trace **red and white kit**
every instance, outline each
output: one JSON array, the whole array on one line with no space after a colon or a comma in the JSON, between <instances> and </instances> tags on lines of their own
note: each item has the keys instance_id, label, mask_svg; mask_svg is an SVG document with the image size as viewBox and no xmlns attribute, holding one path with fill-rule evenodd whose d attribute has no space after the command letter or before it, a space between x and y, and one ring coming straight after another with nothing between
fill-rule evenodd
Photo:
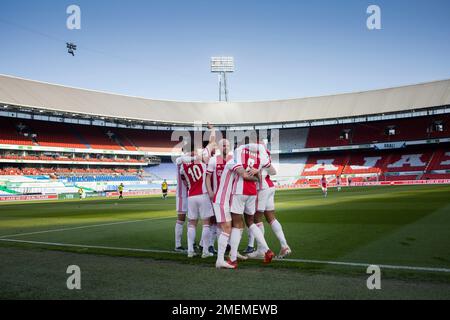
<instances>
[{"instance_id":1,"label":"red and white kit","mask_svg":"<svg viewBox=\"0 0 450 320\"><path fill-rule=\"evenodd\" d=\"M188 163L183 163L182 166L181 171L184 176L187 183L188 191L188 218L191 220L206 219L212 216L213 214L211 203L207 194L206 181L206 165L202 162L190 162Z\"/></svg>"},{"instance_id":2,"label":"red and white kit","mask_svg":"<svg viewBox=\"0 0 450 320\"><path fill-rule=\"evenodd\" d=\"M177 212L187 213L188 209L188 201L187 192L188 194L187 186L184 175L183 176L181 172L182 162L182 157L180 157L176 159L177 171L177 179L176 200L176 204Z\"/></svg>"},{"instance_id":3,"label":"red and white kit","mask_svg":"<svg viewBox=\"0 0 450 320\"><path fill-rule=\"evenodd\" d=\"M256 207L256 211L259 212L270 211L275 210L275 203L274 199L275 193L275 186L268 173L268 169L262 169L261 174L261 179L259 183L257 183L258 190L258 194ZM265 146L265 149L271 163L270 152Z\"/></svg>"},{"instance_id":4,"label":"red and white kit","mask_svg":"<svg viewBox=\"0 0 450 320\"><path fill-rule=\"evenodd\" d=\"M231 221L230 206L230 201L233 182L236 176L235 170L238 166L233 160L232 156L231 158L225 165L223 169L217 189L215 195L213 203L214 211L216 218L217 223L223 223Z\"/></svg>"},{"instance_id":5,"label":"red and white kit","mask_svg":"<svg viewBox=\"0 0 450 320\"><path fill-rule=\"evenodd\" d=\"M327 181L326 177L322 177L324 178L321 178L321 186L323 191L327 191Z\"/></svg>"},{"instance_id":6,"label":"red and white kit","mask_svg":"<svg viewBox=\"0 0 450 320\"><path fill-rule=\"evenodd\" d=\"M237 175L233 182L231 201L231 212L237 214L242 214L244 213L252 215L256 212L257 188L257 184L256 182L244 180L241 176ZM234 161L237 166L233 169L243 168L248 171L251 168L258 170L265 168L269 168L271 165L270 158L265 147L260 144L249 144L240 147L235 150Z\"/></svg>"},{"instance_id":7,"label":"red and white kit","mask_svg":"<svg viewBox=\"0 0 450 320\"><path fill-rule=\"evenodd\" d=\"M222 155L216 155L212 157L211 157L208 163L207 170L207 175L211 175L212 177L212 187L214 194L216 194L219 186L221 177L225 167L225 160Z\"/></svg>"}]
</instances>

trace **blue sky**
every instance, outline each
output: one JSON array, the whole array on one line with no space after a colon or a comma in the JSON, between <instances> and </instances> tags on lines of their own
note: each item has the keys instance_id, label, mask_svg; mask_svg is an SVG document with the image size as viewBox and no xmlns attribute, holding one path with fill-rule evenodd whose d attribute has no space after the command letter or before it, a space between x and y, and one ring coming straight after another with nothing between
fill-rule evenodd
<instances>
[{"instance_id":1,"label":"blue sky","mask_svg":"<svg viewBox=\"0 0 450 320\"><path fill-rule=\"evenodd\" d=\"M172 100L213 101L217 99L217 77L209 73L209 57L219 55L233 55L236 61L236 72L229 77L230 99L236 101L279 99L358 91L450 78L450 0L371 0L312 0L308 1L266 0L107 0L42 0L38 1L0 0L0 73L67 85L139 96ZM80 5L82 13L82 29L69 31L66 27L66 7L71 4ZM366 27L367 7L371 4L379 5L382 13L382 30L369 31ZM65 41L73 41L80 47L75 57L68 55L65 48Z\"/></svg>"}]
</instances>

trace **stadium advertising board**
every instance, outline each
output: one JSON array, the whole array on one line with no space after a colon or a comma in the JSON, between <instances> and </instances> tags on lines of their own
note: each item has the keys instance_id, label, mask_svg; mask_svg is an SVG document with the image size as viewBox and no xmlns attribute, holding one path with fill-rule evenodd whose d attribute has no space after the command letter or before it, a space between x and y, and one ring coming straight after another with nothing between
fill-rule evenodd
<instances>
[{"instance_id":1,"label":"stadium advertising board","mask_svg":"<svg viewBox=\"0 0 450 320\"><path fill-rule=\"evenodd\" d=\"M54 194L49 194L51 195L30 195L10 196L0 196L0 201L8 202L11 201L28 201L47 200L56 200L58 199L58 195Z\"/></svg>"}]
</instances>

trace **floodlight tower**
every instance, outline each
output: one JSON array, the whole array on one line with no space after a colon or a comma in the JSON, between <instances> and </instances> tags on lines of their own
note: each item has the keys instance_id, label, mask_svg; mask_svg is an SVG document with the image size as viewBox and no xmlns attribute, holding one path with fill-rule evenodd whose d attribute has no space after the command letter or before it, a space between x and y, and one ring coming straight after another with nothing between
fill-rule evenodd
<instances>
[{"instance_id":1,"label":"floodlight tower","mask_svg":"<svg viewBox=\"0 0 450 320\"><path fill-rule=\"evenodd\" d=\"M234 73L234 57L211 57L211 73L218 73L219 89L219 101L222 101L222 94L226 100L228 102L227 74L228 73Z\"/></svg>"}]
</instances>

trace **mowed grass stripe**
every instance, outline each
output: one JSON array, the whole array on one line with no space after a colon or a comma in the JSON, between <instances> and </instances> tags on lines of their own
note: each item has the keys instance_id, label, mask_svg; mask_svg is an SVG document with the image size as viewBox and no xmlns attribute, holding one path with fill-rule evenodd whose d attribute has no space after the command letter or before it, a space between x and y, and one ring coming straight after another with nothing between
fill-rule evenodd
<instances>
[{"instance_id":1,"label":"mowed grass stripe","mask_svg":"<svg viewBox=\"0 0 450 320\"><path fill-rule=\"evenodd\" d=\"M4 235L0 236L0 239L7 238L24 236L40 234L58 232L60 232L78 230L92 228L111 226L125 224L141 222L159 220L169 219L173 219L173 216L166 216L168 217L163 217L153 218L134 220L114 222L108 223L89 225L80 226L76 227L61 228L57 229L44 230L32 232L24 233L20 233L8 235Z\"/></svg>"},{"instance_id":2,"label":"mowed grass stripe","mask_svg":"<svg viewBox=\"0 0 450 320\"><path fill-rule=\"evenodd\" d=\"M121 251L141 252L148 253L164 253L180 255L181 253L173 251L156 249L127 248L121 247L100 246L76 244L58 243L35 241L12 239L0 239L0 241L8 242L32 244L43 245L47 246L68 247L86 249L97 249ZM358 267L367 267L373 265L373 264L368 263L334 261L310 260L306 259L275 259L273 260L280 261L314 264L321 264L345 266ZM380 268L385 269L416 271L435 272L450 273L450 269L444 268L421 267L417 266L405 266L389 265L377 264Z\"/></svg>"}]
</instances>

